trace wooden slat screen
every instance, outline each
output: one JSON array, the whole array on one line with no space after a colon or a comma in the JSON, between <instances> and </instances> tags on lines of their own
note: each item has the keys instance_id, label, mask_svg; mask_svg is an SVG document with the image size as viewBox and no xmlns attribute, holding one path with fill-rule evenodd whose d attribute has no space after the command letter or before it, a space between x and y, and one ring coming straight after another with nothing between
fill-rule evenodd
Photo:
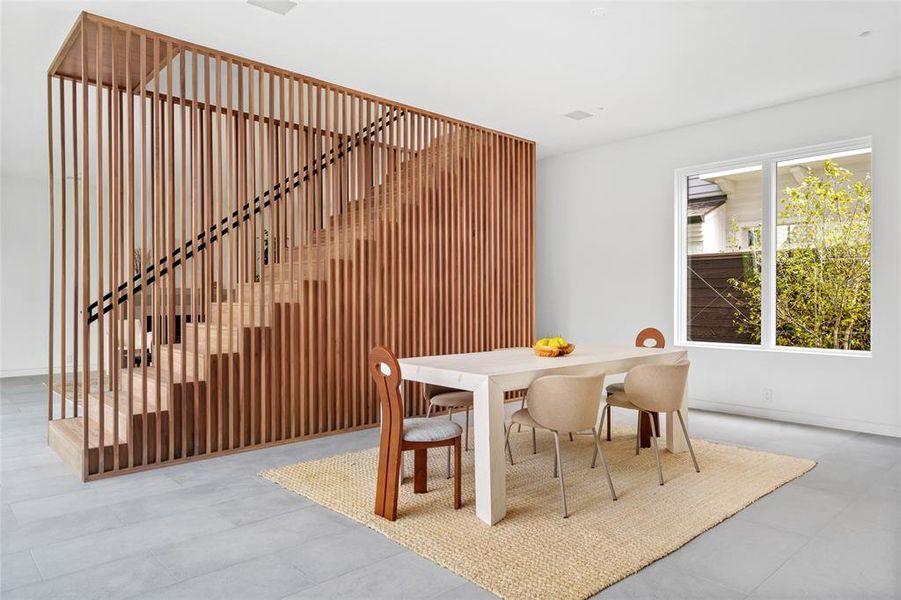
<instances>
[{"instance_id":1,"label":"wooden slat screen","mask_svg":"<svg viewBox=\"0 0 901 600\"><path fill-rule=\"evenodd\" d=\"M378 425L377 395L364 367L367 351L376 344L387 344L400 356L469 352L530 344L534 328L534 206L535 146L532 142L93 15L83 13L48 73L50 163L51 445L69 458L85 479ZM424 414L426 407L417 386L405 386L408 414Z\"/></svg>"}]
</instances>

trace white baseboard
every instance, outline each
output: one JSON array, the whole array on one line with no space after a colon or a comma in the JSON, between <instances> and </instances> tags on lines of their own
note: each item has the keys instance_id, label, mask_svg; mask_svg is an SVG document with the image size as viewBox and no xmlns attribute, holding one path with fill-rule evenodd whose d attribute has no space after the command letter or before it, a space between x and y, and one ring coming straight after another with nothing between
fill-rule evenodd
<instances>
[{"instance_id":1,"label":"white baseboard","mask_svg":"<svg viewBox=\"0 0 901 600\"><path fill-rule=\"evenodd\" d=\"M46 376L48 372L47 367L42 367L25 369L14 369L0 370L0 379L16 377L32 376L41 375ZM72 365L68 364L66 370L67 376L72 376ZM91 365L90 371L93 372L97 370L96 362ZM59 376L59 368L55 366L54 373L55 376Z\"/></svg>"},{"instance_id":2,"label":"white baseboard","mask_svg":"<svg viewBox=\"0 0 901 600\"><path fill-rule=\"evenodd\" d=\"M0 370L0 379L18 377L41 375L47 375L47 367L42 368L24 369L16 369Z\"/></svg>"},{"instance_id":3,"label":"white baseboard","mask_svg":"<svg viewBox=\"0 0 901 600\"><path fill-rule=\"evenodd\" d=\"M866 433L896 437L901 437L901 425L890 423L879 423L851 418L838 418L819 415L774 409L688 398L688 408L760 418L770 420L809 425Z\"/></svg>"}]
</instances>

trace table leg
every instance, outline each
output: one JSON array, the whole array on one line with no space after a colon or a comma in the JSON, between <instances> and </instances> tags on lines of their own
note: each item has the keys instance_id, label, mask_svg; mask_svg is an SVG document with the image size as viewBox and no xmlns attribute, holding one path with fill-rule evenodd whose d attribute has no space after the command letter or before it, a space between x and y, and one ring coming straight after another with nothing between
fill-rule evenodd
<instances>
[{"instance_id":1,"label":"table leg","mask_svg":"<svg viewBox=\"0 0 901 600\"><path fill-rule=\"evenodd\" d=\"M666 449L672 453L679 453L686 452L688 448L686 442L684 434L678 420L676 413L672 412L666 414ZM680 411L684 418L687 426L688 422L688 413L687 409L686 398L683 398L682 406Z\"/></svg>"},{"instance_id":2,"label":"table leg","mask_svg":"<svg viewBox=\"0 0 901 600\"><path fill-rule=\"evenodd\" d=\"M506 515L506 467L504 457L504 414L503 391L490 378L486 378L474 391L475 455L475 480L476 514L481 520L490 525L497 523Z\"/></svg>"},{"instance_id":3,"label":"table leg","mask_svg":"<svg viewBox=\"0 0 901 600\"><path fill-rule=\"evenodd\" d=\"M666 449L672 453L681 453L687 451L687 446L684 434L678 421L678 416L674 413L666 413ZM680 411L685 419L687 425L688 420L687 401L687 385L683 394ZM682 352L674 357L673 361L677 362L687 357L687 352Z\"/></svg>"}]
</instances>

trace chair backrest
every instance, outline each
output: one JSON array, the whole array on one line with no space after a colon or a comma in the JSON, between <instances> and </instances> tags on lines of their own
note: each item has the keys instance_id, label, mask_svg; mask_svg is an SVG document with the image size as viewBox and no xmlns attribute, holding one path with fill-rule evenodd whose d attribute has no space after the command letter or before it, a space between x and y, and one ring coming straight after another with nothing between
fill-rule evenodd
<instances>
[{"instance_id":1,"label":"chair backrest","mask_svg":"<svg viewBox=\"0 0 901 600\"><path fill-rule=\"evenodd\" d=\"M527 403L529 414L541 425L549 429L564 433L589 430L596 425L604 379L604 373L594 375L576 376L552 375L539 378L530 385L527 394Z\"/></svg>"},{"instance_id":2,"label":"chair backrest","mask_svg":"<svg viewBox=\"0 0 901 600\"><path fill-rule=\"evenodd\" d=\"M625 379L625 393L630 402L640 409L655 412L670 412L680 409L686 386L690 363L687 359L674 364L657 364L639 365L629 370Z\"/></svg>"},{"instance_id":3,"label":"chair backrest","mask_svg":"<svg viewBox=\"0 0 901 600\"><path fill-rule=\"evenodd\" d=\"M383 346L378 346L371 349L368 362L370 374L376 386L380 401L382 412L382 420L381 424L383 441L391 440L399 443L403 434L404 407L400 391L400 367L394 353L389 349Z\"/></svg>"},{"instance_id":4,"label":"chair backrest","mask_svg":"<svg viewBox=\"0 0 901 600\"><path fill-rule=\"evenodd\" d=\"M453 388L432 384L423 384L422 388L423 392L423 397L427 401L436 396L442 394L461 391L458 389Z\"/></svg>"},{"instance_id":5,"label":"chair backrest","mask_svg":"<svg viewBox=\"0 0 901 600\"><path fill-rule=\"evenodd\" d=\"M665 348L665 338L662 332L653 327L648 327L641 330L638 334L635 341L635 347ZM654 343L648 344L649 341Z\"/></svg>"}]
</instances>

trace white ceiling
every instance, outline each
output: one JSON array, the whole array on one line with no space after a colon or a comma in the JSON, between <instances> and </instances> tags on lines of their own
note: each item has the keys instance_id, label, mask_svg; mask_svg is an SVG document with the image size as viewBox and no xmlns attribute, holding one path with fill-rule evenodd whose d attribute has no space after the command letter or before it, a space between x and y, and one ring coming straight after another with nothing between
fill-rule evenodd
<instances>
[{"instance_id":1,"label":"white ceiling","mask_svg":"<svg viewBox=\"0 0 901 600\"><path fill-rule=\"evenodd\" d=\"M894 77L901 75L901 41L898 2L618 2L504 2L482 3L420 2L347 2L304 0L284 17L241 2L95 2L31 3L14 11L4 2L3 36L13 27L17 38L40 41L40 48L3 57L5 71L11 59L43 73L75 18L82 9L535 140L539 145L539 156L547 156ZM562 114L581 109L596 116L579 121L566 120ZM8 18L25 12L41 14L23 22ZM28 26L41 28L40 32L22 32ZM604 16L591 14L599 6Z\"/></svg>"}]
</instances>

